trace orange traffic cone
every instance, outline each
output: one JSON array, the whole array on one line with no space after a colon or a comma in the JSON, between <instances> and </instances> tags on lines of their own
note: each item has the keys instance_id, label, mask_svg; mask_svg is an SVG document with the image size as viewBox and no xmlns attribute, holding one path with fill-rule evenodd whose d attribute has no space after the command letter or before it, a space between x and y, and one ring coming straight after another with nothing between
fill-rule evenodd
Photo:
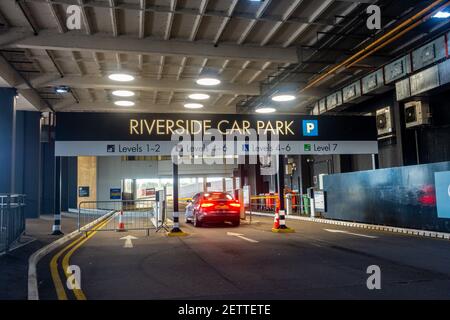
<instances>
[{"instance_id":1,"label":"orange traffic cone","mask_svg":"<svg viewBox=\"0 0 450 320\"><path fill-rule=\"evenodd\" d=\"M124 222L123 221L123 210L121 210L119 216L119 223L118 227L116 231L118 232L122 232L126 231Z\"/></svg>"},{"instance_id":2,"label":"orange traffic cone","mask_svg":"<svg viewBox=\"0 0 450 320\"><path fill-rule=\"evenodd\" d=\"M274 222L273 229L279 229L280 225L279 213L277 212L275 213Z\"/></svg>"},{"instance_id":3,"label":"orange traffic cone","mask_svg":"<svg viewBox=\"0 0 450 320\"><path fill-rule=\"evenodd\" d=\"M273 230L272 228L272 232L277 233L294 233L295 231L296 230L287 227L286 224L286 218L285 211L283 210L278 211L276 214Z\"/></svg>"}]
</instances>

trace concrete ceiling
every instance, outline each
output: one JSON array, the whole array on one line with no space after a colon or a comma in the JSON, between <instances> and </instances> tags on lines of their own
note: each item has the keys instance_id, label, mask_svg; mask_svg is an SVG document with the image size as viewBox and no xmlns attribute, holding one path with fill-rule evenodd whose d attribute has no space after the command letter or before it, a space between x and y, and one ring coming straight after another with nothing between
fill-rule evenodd
<instances>
[{"instance_id":1,"label":"concrete ceiling","mask_svg":"<svg viewBox=\"0 0 450 320\"><path fill-rule=\"evenodd\" d=\"M17 87L22 98L39 110L52 109L58 111L117 111L121 109L113 104L116 99L110 92L115 89L129 89L136 92L136 106L122 111L169 112L187 112L182 106L191 92L208 92L212 97L206 104L205 112L235 113L237 104L250 97L261 94L262 84L270 77L291 66L301 63L299 47L312 47L340 24L335 20L360 14L372 1L338 0L266 0L262 1L234 0L1 0L0 5L0 73L6 84ZM202 72L211 68L219 73L223 84L215 88L204 89L195 84L195 80ZM67 30L67 7L74 4L81 7L81 30ZM106 76L119 70L136 75L136 80L127 84L111 82ZM285 112L304 112L308 99L289 105ZM73 93L61 95L53 93L56 85L69 85Z\"/></svg>"}]
</instances>

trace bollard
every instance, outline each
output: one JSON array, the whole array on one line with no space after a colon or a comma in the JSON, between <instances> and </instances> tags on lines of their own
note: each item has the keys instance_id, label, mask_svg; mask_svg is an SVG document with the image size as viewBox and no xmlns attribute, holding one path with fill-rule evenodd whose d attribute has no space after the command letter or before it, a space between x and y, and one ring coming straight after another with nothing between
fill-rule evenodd
<instances>
[{"instance_id":1,"label":"bollard","mask_svg":"<svg viewBox=\"0 0 450 320\"><path fill-rule=\"evenodd\" d=\"M61 230L61 214L55 214L54 217L54 223L52 229L52 235L63 235L63 232Z\"/></svg>"},{"instance_id":2,"label":"bollard","mask_svg":"<svg viewBox=\"0 0 450 320\"><path fill-rule=\"evenodd\" d=\"M295 231L296 230L287 227L286 224L286 217L285 212L284 210L280 210L279 213L279 227L277 228L273 227L272 232L277 233L294 233Z\"/></svg>"},{"instance_id":3,"label":"bollard","mask_svg":"<svg viewBox=\"0 0 450 320\"><path fill-rule=\"evenodd\" d=\"M179 212L174 212L173 215L173 222L174 224L172 230L166 234L170 237L174 237L187 236L188 234L183 232L180 227L179 222Z\"/></svg>"}]
</instances>

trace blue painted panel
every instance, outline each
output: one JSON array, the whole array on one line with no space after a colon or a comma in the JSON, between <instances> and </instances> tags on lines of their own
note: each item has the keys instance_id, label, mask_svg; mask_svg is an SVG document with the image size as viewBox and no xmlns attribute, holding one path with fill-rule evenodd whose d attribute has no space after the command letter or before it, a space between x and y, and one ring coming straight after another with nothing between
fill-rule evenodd
<instances>
[{"instance_id":1,"label":"blue painted panel","mask_svg":"<svg viewBox=\"0 0 450 320\"><path fill-rule=\"evenodd\" d=\"M445 218L450 219L450 171L446 172L439 172L435 173L436 194L437 202L437 210L439 218Z\"/></svg>"},{"instance_id":2,"label":"blue painted panel","mask_svg":"<svg viewBox=\"0 0 450 320\"><path fill-rule=\"evenodd\" d=\"M405 167L325 176L324 181L324 188L328 196L328 210L325 217L334 219L393 226L439 231L450 232L450 219L438 217L436 202L435 172L450 171L450 162L434 164Z\"/></svg>"}]
</instances>

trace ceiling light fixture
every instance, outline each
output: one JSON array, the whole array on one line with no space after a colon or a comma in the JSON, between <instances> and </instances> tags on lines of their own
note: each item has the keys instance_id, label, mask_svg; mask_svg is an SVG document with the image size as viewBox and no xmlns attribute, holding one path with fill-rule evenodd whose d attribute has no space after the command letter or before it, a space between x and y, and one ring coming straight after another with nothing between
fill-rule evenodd
<instances>
[{"instance_id":1,"label":"ceiling light fixture","mask_svg":"<svg viewBox=\"0 0 450 320\"><path fill-rule=\"evenodd\" d=\"M276 111L276 109L271 107L259 107L254 111L261 114L266 114L275 113Z\"/></svg>"},{"instance_id":2,"label":"ceiling light fixture","mask_svg":"<svg viewBox=\"0 0 450 320\"><path fill-rule=\"evenodd\" d=\"M127 90L116 90L111 93L115 96L122 97L131 97L135 95L135 93L131 91Z\"/></svg>"},{"instance_id":3,"label":"ceiling light fixture","mask_svg":"<svg viewBox=\"0 0 450 320\"><path fill-rule=\"evenodd\" d=\"M131 107L135 105L136 104L132 101L118 101L114 102L116 106L127 107Z\"/></svg>"},{"instance_id":4,"label":"ceiling light fixture","mask_svg":"<svg viewBox=\"0 0 450 320\"><path fill-rule=\"evenodd\" d=\"M118 73L117 74L113 74L109 75L109 79L114 81L123 82L129 82L134 80L136 78L133 76L128 74L124 74Z\"/></svg>"},{"instance_id":5,"label":"ceiling light fixture","mask_svg":"<svg viewBox=\"0 0 450 320\"><path fill-rule=\"evenodd\" d=\"M59 94L64 94L70 92L70 88L67 86L59 86L55 88L55 92Z\"/></svg>"},{"instance_id":6,"label":"ceiling light fixture","mask_svg":"<svg viewBox=\"0 0 450 320\"><path fill-rule=\"evenodd\" d=\"M210 95L206 94L197 93L189 95L189 99L196 100L206 100L210 99Z\"/></svg>"},{"instance_id":7,"label":"ceiling light fixture","mask_svg":"<svg viewBox=\"0 0 450 320\"><path fill-rule=\"evenodd\" d=\"M210 77L203 77L205 78L200 78L197 80L197 84L199 85L206 86L215 86L220 84L221 82L219 79Z\"/></svg>"},{"instance_id":8,"label":"ceiling light fixture","mask_svg":"<svg viewBox=\"0 0 450 320\"><path fill-rule=\"evenodd\" d=\"M222 82L219 78L219 73L216 69L210 68L204 68L197 81L197 84L203 86L214 86L218 85Z\"/></svg>"},{"instance_id":9,"label":"ceiling light fixture","mask_svg":"<svg viewBox=\"0 0 450 320\"><path fill-rule=\"evenodd\" d=\"M296 98L296 96L291 94L277 94L273 96L272 95L272 100L276 102L287 102L294 101Z\"/></svg>"},{"instance_id":10,"label":"ceiling light fixture","mask_svg":"<svg viewBox=\"0 0 450 320\"><path fill-rule=\"evenodd\" d=\"M434 16L433 14L433 18L444 19L450 18L450 12L442 11L437 12Z\"/></svg>"},{"instance_id":11,"label":"ceiling light fixture","mask_svg":"<svg viewBox=\"0 0 450 320\"><path fill-rule=\"evenodd\" d=\"M203 104L195 103L186 103L184 106L185 108L190 109L201 109L205 106Z\"/></svg>"}]
</instances>

